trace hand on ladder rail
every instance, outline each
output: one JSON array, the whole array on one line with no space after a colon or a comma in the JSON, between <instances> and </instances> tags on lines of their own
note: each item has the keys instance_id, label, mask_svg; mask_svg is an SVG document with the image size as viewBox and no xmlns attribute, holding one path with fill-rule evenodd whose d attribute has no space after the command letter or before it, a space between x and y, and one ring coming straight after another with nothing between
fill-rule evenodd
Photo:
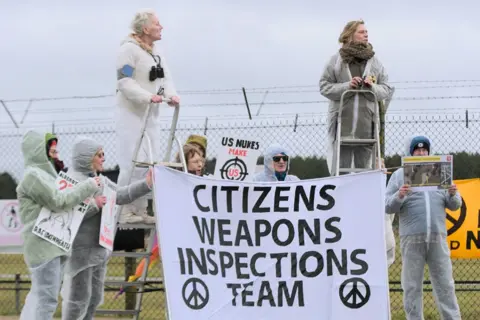
<instances>
[{"instance_id":1,"label":"hand on ladder rail","mask_svg":"<svg viewBox=\"0 0 480 320\"><path fill-rule=\"evenodd\" d=\"M175 107L179 105L180 101L180 99L176 96L175 96L171 98L163 98L162 96L158 95L153 95L151 99L151 103L156 104L162 103L162 102L166 103L171 106Z\"/></svg>"}]
</instances>

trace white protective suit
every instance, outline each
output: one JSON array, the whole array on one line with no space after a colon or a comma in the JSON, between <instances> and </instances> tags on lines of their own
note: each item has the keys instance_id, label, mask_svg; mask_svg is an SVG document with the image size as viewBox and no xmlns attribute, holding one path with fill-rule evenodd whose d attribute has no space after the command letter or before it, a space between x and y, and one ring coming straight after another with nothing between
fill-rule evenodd
<instances>
[{"instance_id":1,"label":"white protective suit","mask_svg":"<svg viewBox=\"0 0 480 320\"><path fill-rule=\"evenodd\" d=\"M142 122L145 111L153 95L158 94L167 99L177 95L171 75L164 57L154 51L155 60L151 54L141 48L133 38L129 37L121 43L116 63L117 71L117 105L115 117L116 122L117 158L120 171L117 185L122 186L127 185L130 172L136 144L141 134ZM161 161L160 154L161 143L166 141L160 131L160 105L155 105L148 121L146 130L151 142L154 161ZM124 208L123 212L130 210L139 215L144 215L147 207L147 197L142 197L133 202L129 208ZM164 78L153 81L149 81L149 75L152 67L156 66L159 59L164 72ZM137 160L148 162L146 139L143 140ZM147 169L136 168L132 177L131 183L144 178L147 173Z\"/></svg>"},{"instance_id":2,"label":"white protective suit","mask_svg":"<svg viewBox=\"0 0 480 320\"><path fill-rule=\"evenodd\" d=\"M61 191L57 189L56 182L57 174L52 164L48 159L46 151L46 135L30 130L23 136L22 149L24 159L25 169L23 178L16 189L19 202L19 215L24 227L22 234L24 242L23 249L24 258L30 272L32 284L20 316L20 320L51 320L57 307L59 294L66 256L69 254L53 244L33 234L32 230L40 212L44 207L55 212L60 212L73 209L75 206L94 194L98 188L96 182L92 179L87 179L72 188Z\"/></svg>"},{"instance_id":3,"label":"white protective suit","mask_svg":"<svg viewBox=\"0 0 480 320\"><path fill-rule=\"evenodd\" d=\"M331 175L335 175L334 168L332 168L334 156L336 157L335 149L336 133L336 122L342 93L350 89L350 83L352 76L349 65L343 62L339 52L330 58L325 67L319 83L320 91L323 96L330 100L328 114L328 133L327 152L326 159ZM344 137L368 139L373 137L373 116L375 108L374 98L372 94L364 93L359 94L353 93L345 94L343 103L341 136ZM394 92L394 88L388 84L388 76L384 68L379 59L375 56L368 60L365 66L363 75L365 77L375 76L376 82L371 86L371 91L376 94L378 101L390 100ZM353 168L372 168L371 157L372 148L367 146L342 146L340 154L340 168L351 168L353 163Z\"/></svg>"},{"instance_id":4,"label":"white protective suit","mask_svg":"<svg viewBox=\"0 0 480 320\"><path fill-rule=\"evenodd\" d=\"M396 215L392 213L390 214L385 214L384 218L385 234L386 247L387 251L387 264L389 268L394 262L395 260L395 253L396 245L395 238L393 230L393 223L395 216ZM383 191L384 192L386 192L386 173L384 177L385 179Z\"/></svg>"},{"instance_id":5,"label":"white protective suit","mask_svg":"<svg viewBox=\"0 0 480 320\"><path fill-rule=\"evenodd\" d=\"M447 242L446 217L445 209L454 210L460 208L462 200L458 191L453 197L446 190L422 192L411 192L400 201L399 196L399 189L404 183L404 173L402 167L393 173L387 186L386 195L386 204L385 209L387 213L397 213L399 217L400 244L402 257L402 270L401 281L404 292L403 299L407 320L423 320L423 280L425 264L428 264L429 272L435 298L442 319L449 320L460 320L461 316L456 296L449 249ZM407 140L406 149L406 155L411 155L413 150L410 146L414 137ZM431 154L431 143L427 137L414 136L416 141L421 140L429 145Z\"/></svg>"},{"instance_id":6,"label":"white protective suit","mask_svg":"<svg viewBox=\"0 0 480 320\"><path fill-rule=\"evenodd\" d=\"M99 244L99 240L102 212L97 206L95 201L91 201L80 226L72 247L71 255L66 262L64 281L62 291L62 320L88 320L93 319L97 307L103 303L104 283L108 259L110 252ZM96 153L103 147L93 139L79 136L74 142L72 154L72 166L68 173L71 177L79 181L83 181L96 174L92 167L92 162ZM143 181L139 181L117 189L116 203L122 205L131 202L135 199L148 193L150 190L144 178ZM94 196L100 196L104 190L99 190Z\"/></svg>"},{"instance_id":7,"label":"white protective suit","mask_svg":"<svg viewBox=\"0 0 480 320\"><path fill-rule=\"evenodd\" d=\"M270 181L279 181L278 177L274 170L273 161L273 156L278 154L282 154L289 155L286 149L278 144L273 144L266 149L264 153L264 171L259 173L255 174L252 180L253 181L265 182ZM289 175L288 172L290 168L290 159L287 163L287 168L285 173L285 177L284 181L298 181L299 179L296 175Z\"/></svg>"}]
</instances>

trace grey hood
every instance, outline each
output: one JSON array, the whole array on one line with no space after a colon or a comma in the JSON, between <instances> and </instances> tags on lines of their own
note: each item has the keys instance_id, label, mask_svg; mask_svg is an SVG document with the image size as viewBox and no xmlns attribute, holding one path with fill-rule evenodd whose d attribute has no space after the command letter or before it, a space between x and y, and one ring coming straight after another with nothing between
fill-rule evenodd
<instances>
[{"instance_id":1,"label":"grey hood","mask_svg":"<svg viewBox=\"0 0 480 320\"><path fill-rule=\"evenodd\" d=\"M92 162L95 155L98 151L104 147L101 144L92 139L88 137L82 136L78 136L74 142L72 153L72 159L73 169L76 171L86 175L93 173Z\"/></svg>"}]
</instances>

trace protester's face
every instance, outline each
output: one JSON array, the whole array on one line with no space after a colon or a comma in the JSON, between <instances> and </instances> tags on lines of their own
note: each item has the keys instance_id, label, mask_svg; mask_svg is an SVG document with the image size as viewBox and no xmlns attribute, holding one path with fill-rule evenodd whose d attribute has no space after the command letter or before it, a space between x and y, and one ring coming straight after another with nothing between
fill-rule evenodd
<instances>
[{"instance_id":1,"label":"protester's face","mask_svg":"<svg viewBox=\"0 0 480 320\"><path fill-rule=\"evenodd\" d=\"M428 156L428 154L429 154L427 149L425 148L416 148L413 153L413 156Z\"/></svg>"},{"instance_id":2,"label":"protester's face","mask_svg":"<svg viewBox=\"0 0 480 320\"><path fill-rule=\"evenodd\" d=\"M287 164L289 160L289 157L285 155L281 154L276 154L278 155L273 156L273 166L275 171L278 172L285 172L287 169Z\"/></svg>"},{"instance_id":3,"label":"protester's face","mask_svg":"<svg viewBox=\"0 0 480 320\"><path fill-rule=\"evenodd\" d=\"M105 161L105 157L103 149L99 149L101 150L98 150L93 159L92 164L93 170L96 172L102 172L104 169L103 165Z\"/></svg>"},{"instance_id":4,"label":"protester's face","mask_svg":"<svg viewBox=\"0 0 480 320\"><path fill-rule=\"evenodd\" d=\"M159 22L158 18L156 16L152 16L149 23L144 27L144 34L145 34L150 37L153 41L161 40L161 32L163 28L163 27Z\"/></svg>"},{"instance_id":5,"label":"protester's face","mask_svg":"<svg viewBox=\"0 0 480 320\"><path fill-rule=\"evenodd\" d=\"M56 147L56 145L52 145L49 150L49 157L53 159L58 159L57 145Z\"/></svg>"},{"instance_id":6,"label":"protester's face","mask_svg":"<svg viewBox=\"0 0 480 320\"><path fill-rule=\"evenodd\" d=\"M364 24L359 24L353 36L353 40L356 42L368 42L368 32Z\"/></svg>"},{"instance_id":7,"label":"protester's face","mask_svg":"<svg viewBox=\"0 0 480 320\"><path fill-rule=\"evenodd\" d=\"M195 153L194 156L189 159L188 160L187 166L189 172L193 172L197 175L201 175L204 164L204 159L199 153Z\"/></svg>"}]
</instances>

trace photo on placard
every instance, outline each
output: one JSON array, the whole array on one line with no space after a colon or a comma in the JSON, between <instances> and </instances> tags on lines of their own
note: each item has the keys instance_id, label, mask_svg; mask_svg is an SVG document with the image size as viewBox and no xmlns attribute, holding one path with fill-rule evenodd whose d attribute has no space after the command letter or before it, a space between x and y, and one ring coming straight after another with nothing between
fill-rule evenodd
<instances>
[{"instance_id":1,"label":"photo on placard","mask_svg":"<svg viewBox=\"0 0 480 320\"><path fill-rule=\"evenodd\" d=\"M453 175L452 156L449 155L445 156L437 156L415 157L406 157L402 158L402 163L404 170L404 183L410 186L414 192L416 189L417 191L438 190L447 189L453 184L452 177Z\"/></svg>"}]
</instances>

